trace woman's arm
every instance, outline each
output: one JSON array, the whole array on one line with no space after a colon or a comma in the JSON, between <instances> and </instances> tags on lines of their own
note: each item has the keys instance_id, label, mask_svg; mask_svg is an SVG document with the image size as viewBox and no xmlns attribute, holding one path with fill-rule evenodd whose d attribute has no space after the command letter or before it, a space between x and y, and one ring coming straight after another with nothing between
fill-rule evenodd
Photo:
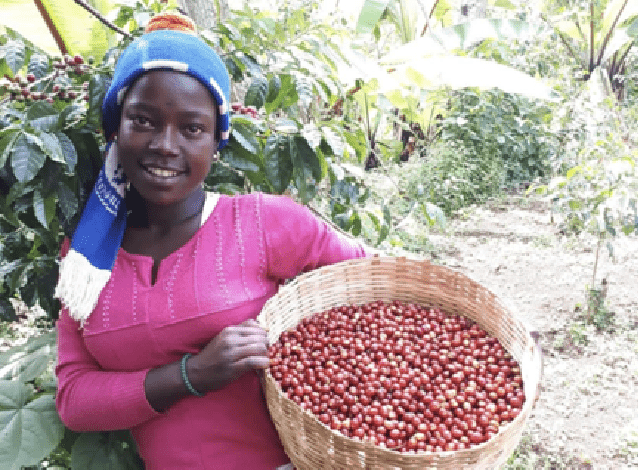
<instances>
[{"instance_id":1,"label":"woman's arm","mask_svg":"<svg viewBox=\"0 0 640 470\"><path fill-rule=\"evenodd\" d=\"M303 272L309 271L318 267L332 264L349 259L365 257L373 254L362 243L355 239L350 238L338 232L322 220L317 217L307 208L297 203L285 196L262 195L262 218L264 225L269 271L272 276L282 279L290 279Z\"/></svg>"},{"instance_id":2,"label":"woman's arm","mask_svg":"<svg viewBox=\"0 0 640 470\"><path fill-rule=\"evenodd\" d=\"M86 348L78 323L70 317L64 308L56 325L57 331L58 359L56 367L56 375L58 379L58 388L56 396L56 406L63 423L72 430L81 431L99 431L127 429L142 423L158 415L146 399L144 382L148 371L143 370L127 372L103 370Z\"/></svg>"}]
</instances>

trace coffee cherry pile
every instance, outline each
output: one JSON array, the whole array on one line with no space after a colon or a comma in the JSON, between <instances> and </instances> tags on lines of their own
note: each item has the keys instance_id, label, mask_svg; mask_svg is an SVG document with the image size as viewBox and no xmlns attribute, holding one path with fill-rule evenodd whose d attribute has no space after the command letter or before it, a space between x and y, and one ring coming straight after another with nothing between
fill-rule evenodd
<instances>
[{"instance_id":1,"label":"coffee cherry pile","mask_svg":"<svg viewBox=\"0 0 640 470\"><path fill-rule=\"evenodd\" d=\"M237 102L236 103L232 103L231 108L233 114L238 114L250 116L254 119L258 119L258 112L256 106L245 106L241 103Z\"/></svg>"},{"instance_id":2,"label":"coffee cherry pile","mask_svg":"<svg viewBox=\"0 0 640 470\"><path fill-rule=\"evenodd\" d=\"M295 329L284 332L269 349L270 364L269 371L287 397L315 415L320 422L350 438L370 441L377 445L402 452L436 452L462 450L487 441L497 434L501 426L512 421L521 411L525 398L520 367L500 343L477 324L462 316L446 314L437 309L397 301L389 302L376 301L362 305L338 307L304 318Z\"/></svg>"}]
</instances>

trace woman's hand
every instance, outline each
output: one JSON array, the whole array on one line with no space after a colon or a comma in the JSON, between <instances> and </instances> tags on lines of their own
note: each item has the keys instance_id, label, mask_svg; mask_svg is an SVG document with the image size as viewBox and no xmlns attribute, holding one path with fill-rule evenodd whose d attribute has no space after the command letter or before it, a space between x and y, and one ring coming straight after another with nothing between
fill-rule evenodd
<instances>
[{"instance_id":1,"label":"woman's hand","mask_svg":"<svg viewBox=\"0 0 640 470\"><path fill-rule=\"evenodd\" d=\"M200 353L190 358L187 363L187 373L192 384L199 392L206 392L218 389L233 381L248 371L256 369L266 369L269 365L267 332L254 320L247 320L241 324L228 327L224 329L207 344Z\"/></svg>"},{"instance_id":2,"label":"woman's hand","mask_svg":"<svg viewBox=\"0 0 640 470\"><path fill-rule=\"evenodd\" d=\"M198 391L204 393L221 388L252 369L263 369L269 366L267 332L254 320L248 320L241 324L225 328L205 346L201 352L187 360L187 375L193 387ZM149 370L145 380L145 394L150 405L157 411L161 412L167 409L180 399L189 395L189 391L183 382L180 367L180 361Z\"/></svg>"}]
</instances>

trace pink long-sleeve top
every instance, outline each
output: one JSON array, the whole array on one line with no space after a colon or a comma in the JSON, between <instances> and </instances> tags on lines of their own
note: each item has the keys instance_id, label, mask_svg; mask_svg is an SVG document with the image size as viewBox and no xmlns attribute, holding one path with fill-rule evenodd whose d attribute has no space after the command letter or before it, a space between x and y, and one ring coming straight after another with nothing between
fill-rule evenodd
<instances>
[{"instance_id":1,"label":"pink long-sleeve top","mask_svg":"<svg viewBox=\"0 0 640 470\"><path fill-rule=\"evenodd\" d=\"M202 398L190 396L181 400L163 413L156 412L145 399L144 380L149 369L177 361L186 353L197 353L223 328L256 317L267 299L274 295L283 281L317 267L365 255L363 247L339 235L305 208L285 197L253 194L241 196L221 196L212 212L190 241L161 261L155 284L151 284L152 258L120 250L109 281L102 292L97 306L82 329L63 309L58 322L57 408L62 420L69 428L80 431L130 429L148 470L166 469L177 470L219 469L272 470L288 461L269 415L256 373L248 373L229 385Z\"/></svg>"}]
</instances>

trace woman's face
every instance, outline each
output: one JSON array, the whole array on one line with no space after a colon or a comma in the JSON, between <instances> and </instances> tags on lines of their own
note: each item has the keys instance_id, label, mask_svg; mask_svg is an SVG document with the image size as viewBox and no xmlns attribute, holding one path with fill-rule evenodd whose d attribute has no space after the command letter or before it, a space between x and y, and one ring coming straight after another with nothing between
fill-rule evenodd
<instances>
[{"instance_id":1,"label":"woman's face","mask_svg":"<svg viewBox=\"0 0 640 470\"><path fill-rule=\"evenodd\" d=\"M170 71L151 71L140 77L129 90L123 103L121 120L117 136L117 149L120 161L129 181L147 202L164 205L182 201L201 188L201 184L209 172L217 150L216 130L217 106L214 99L205 86L196 79L188 75Z\"/></svg>"}]
</instances>

